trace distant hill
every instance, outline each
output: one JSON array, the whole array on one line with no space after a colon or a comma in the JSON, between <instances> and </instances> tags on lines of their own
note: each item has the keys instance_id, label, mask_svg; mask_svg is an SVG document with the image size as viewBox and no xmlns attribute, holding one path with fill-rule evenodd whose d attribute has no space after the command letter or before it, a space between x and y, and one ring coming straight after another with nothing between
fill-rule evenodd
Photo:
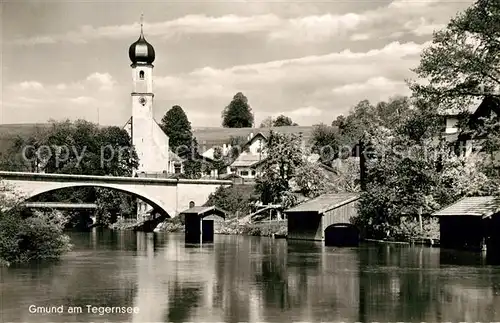
<instances>
[{"instance_id":1,"label":"distant hill","mask_svg":"<svg viewBox=\"0 0 500 323\"><path fill-rule=\"evenodd\" d=\"M282 133L302 133L303 138L307 141L312 137L313 126L286 126L284 127L262 128L232 128L210 127L193 127L193 135L196 137L201 149L208 149L214 145L221 146L226 143L228 143L231 137L243 137L247 138L252 132L254 135L260 132L266 135L272 130ZM33 134L37 128L41 129L50 127L51 123L43 123L35 124L0 124L0 153L4 152L10 148L14 139L18 136L23 137L27 137Z\"/></svg>"},{"instance_id":2,"label":"distant hill","mask_svg":"<svg viewBox=\"0 0 500 323\"><path fill-rule=\"evenodd\" d=\"M27 137L31 135L35 132L37 128L47 128L51 125L49 123L45 123L35 124L0 124L0 153L6 152L11 146L15 138L19 136L22 137Z\"/></svg>"}]
</instances>

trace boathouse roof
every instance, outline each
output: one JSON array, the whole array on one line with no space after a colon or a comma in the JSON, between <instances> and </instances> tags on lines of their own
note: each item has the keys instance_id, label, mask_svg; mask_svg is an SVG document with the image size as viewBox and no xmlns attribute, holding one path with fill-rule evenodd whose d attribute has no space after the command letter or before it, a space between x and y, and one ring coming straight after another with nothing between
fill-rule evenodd
<instances>
[{"instance_id":1,"label":"boathouse roof","mask_svg":"<svg viewBox=\"0 0 500 323\"><path fill-rule=\"evenodd\" d=\"M311 200L307 201L285 211L286 213L299 212L312 212L323 213L342 206L349 203L353 202L359 199L360 195L357 193L329 193L320 196Z\"/></svg>"},{"instance_id":2,"label":"boathouse roof","mask_svg":"<svg viewBox=\"0 0 500 323\"><path fill-rule=\"evenodd\" d=\"M441 216L468 216L489 217L496 213L500 211L500 198L493 196L483 196L481 197L465 197L461 199L455 203L444 208L432 214L434 216L440 217Z\"/></svg>"},{"instance_id":3,"label":"boathouse roof","mask_svg":"<svg viewBox=\"0 0 500 323\"><path fill-rule=\"evenodd\" d=\"M195 206L193 207L188 209L180 213L183 214L195 214L199 216L208 216L213 214L218 215L225 217L228 212L222 209L215 206Z\"/></svg>"}]
</instances>

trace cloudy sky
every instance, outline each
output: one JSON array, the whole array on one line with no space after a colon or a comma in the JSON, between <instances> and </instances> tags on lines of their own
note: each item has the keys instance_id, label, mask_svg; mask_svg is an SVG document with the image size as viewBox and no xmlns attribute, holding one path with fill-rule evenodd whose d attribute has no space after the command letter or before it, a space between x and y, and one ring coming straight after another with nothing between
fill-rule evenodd
<instances>
[{"instance_id":1,"label":"cloudy sky","mask_svg":"<svg viewBox=\"0 0 500 323\"><path fill-rule=\"evenodd\" d=\"M155 116L158 121L173 104L182 105L194 127L221 125L220 112L239 90L246 95L255 114L257 124L268 116L286 114L301 125L311 125L321 122L330 123L337 115L347 113L359 100L368 99L375 103L397 94L409 94L404 80L413 76L410 69L417 66L422 49L429 45L433 30L440 29L458 12L469 6L473 1L411 0L249 1L112 1L55 1L2 0L1 7L1 108L0 123L21 123L44 122L49 119L82 118L104 124L123 125L131 114L131 76L128 46L139 38L140 16L144 12L144 32L147 40L155 47L156 59L154 64Z\"/></svg>"}]
</instances>

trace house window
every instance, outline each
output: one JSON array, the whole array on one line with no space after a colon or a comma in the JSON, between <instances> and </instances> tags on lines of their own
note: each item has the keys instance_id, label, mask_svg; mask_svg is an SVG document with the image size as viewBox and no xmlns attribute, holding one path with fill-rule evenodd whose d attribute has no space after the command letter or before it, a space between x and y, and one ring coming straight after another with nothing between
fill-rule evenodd
<instances>
[{"instance_id":1,"label":"house window","mask_svg":"<svg viewBox=\"0 0 500 323\"><path fill-rule=\"evenodd\" d=\"M181 164L177 163L174 166L174 173L177 174L181 173Z\"/></svg>"},{"instance_id":2,"label":"house window","mask_svg":"<svg viewBox=\"0 0 500 323\"><path fill-rule=\"evenodd\" d=\"M139 77L141 80L144 79L144 71L141 70L139 73Z\"/></svg>"},{"instance_id":3,"label":"house window","mask_svg":"<svg viewBox=\"0 0 500 323\"><path fill-rule=\"evenodd\" d=\"M240 174L242 176L248 176L249 172L245 170L243 171L241 171Z\"/></svg>"},{"instance_id":4,"label":"house window","mask_svg":"<svg viewBox=\"0 0 500 323\"><path fill-rule=\"evenodd\" d=\"M252 176L255 176L256 175L256 171L254 170L252 170L251 173Z\"/></svg>"}]
</instances>

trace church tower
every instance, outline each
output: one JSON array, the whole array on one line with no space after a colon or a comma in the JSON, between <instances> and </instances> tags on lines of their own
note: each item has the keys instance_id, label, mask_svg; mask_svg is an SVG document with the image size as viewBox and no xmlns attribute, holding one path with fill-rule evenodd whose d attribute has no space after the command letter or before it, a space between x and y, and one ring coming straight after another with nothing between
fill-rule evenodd
<instances>
[{"instance_id":1,"label":"church tower","mask_svg":"<svg viewBox=\"0 0 500 323\"><path fill-rule=\"evenodd\" d=\"M146 41L143 31L142 15L141 18L141 29L139 39L129 46L129 57L131 61L133 89L131 94L132 104L132 112L130 132L131 132L132 143L136 150L139 160L138 173L159 173L168 171L169 161L169 145L168 138L159 126L154 119L153 108L153 101L154 97L153 88L153 63L155 59L155 51L152 45Z\"/></svg>"}]
</instances>

